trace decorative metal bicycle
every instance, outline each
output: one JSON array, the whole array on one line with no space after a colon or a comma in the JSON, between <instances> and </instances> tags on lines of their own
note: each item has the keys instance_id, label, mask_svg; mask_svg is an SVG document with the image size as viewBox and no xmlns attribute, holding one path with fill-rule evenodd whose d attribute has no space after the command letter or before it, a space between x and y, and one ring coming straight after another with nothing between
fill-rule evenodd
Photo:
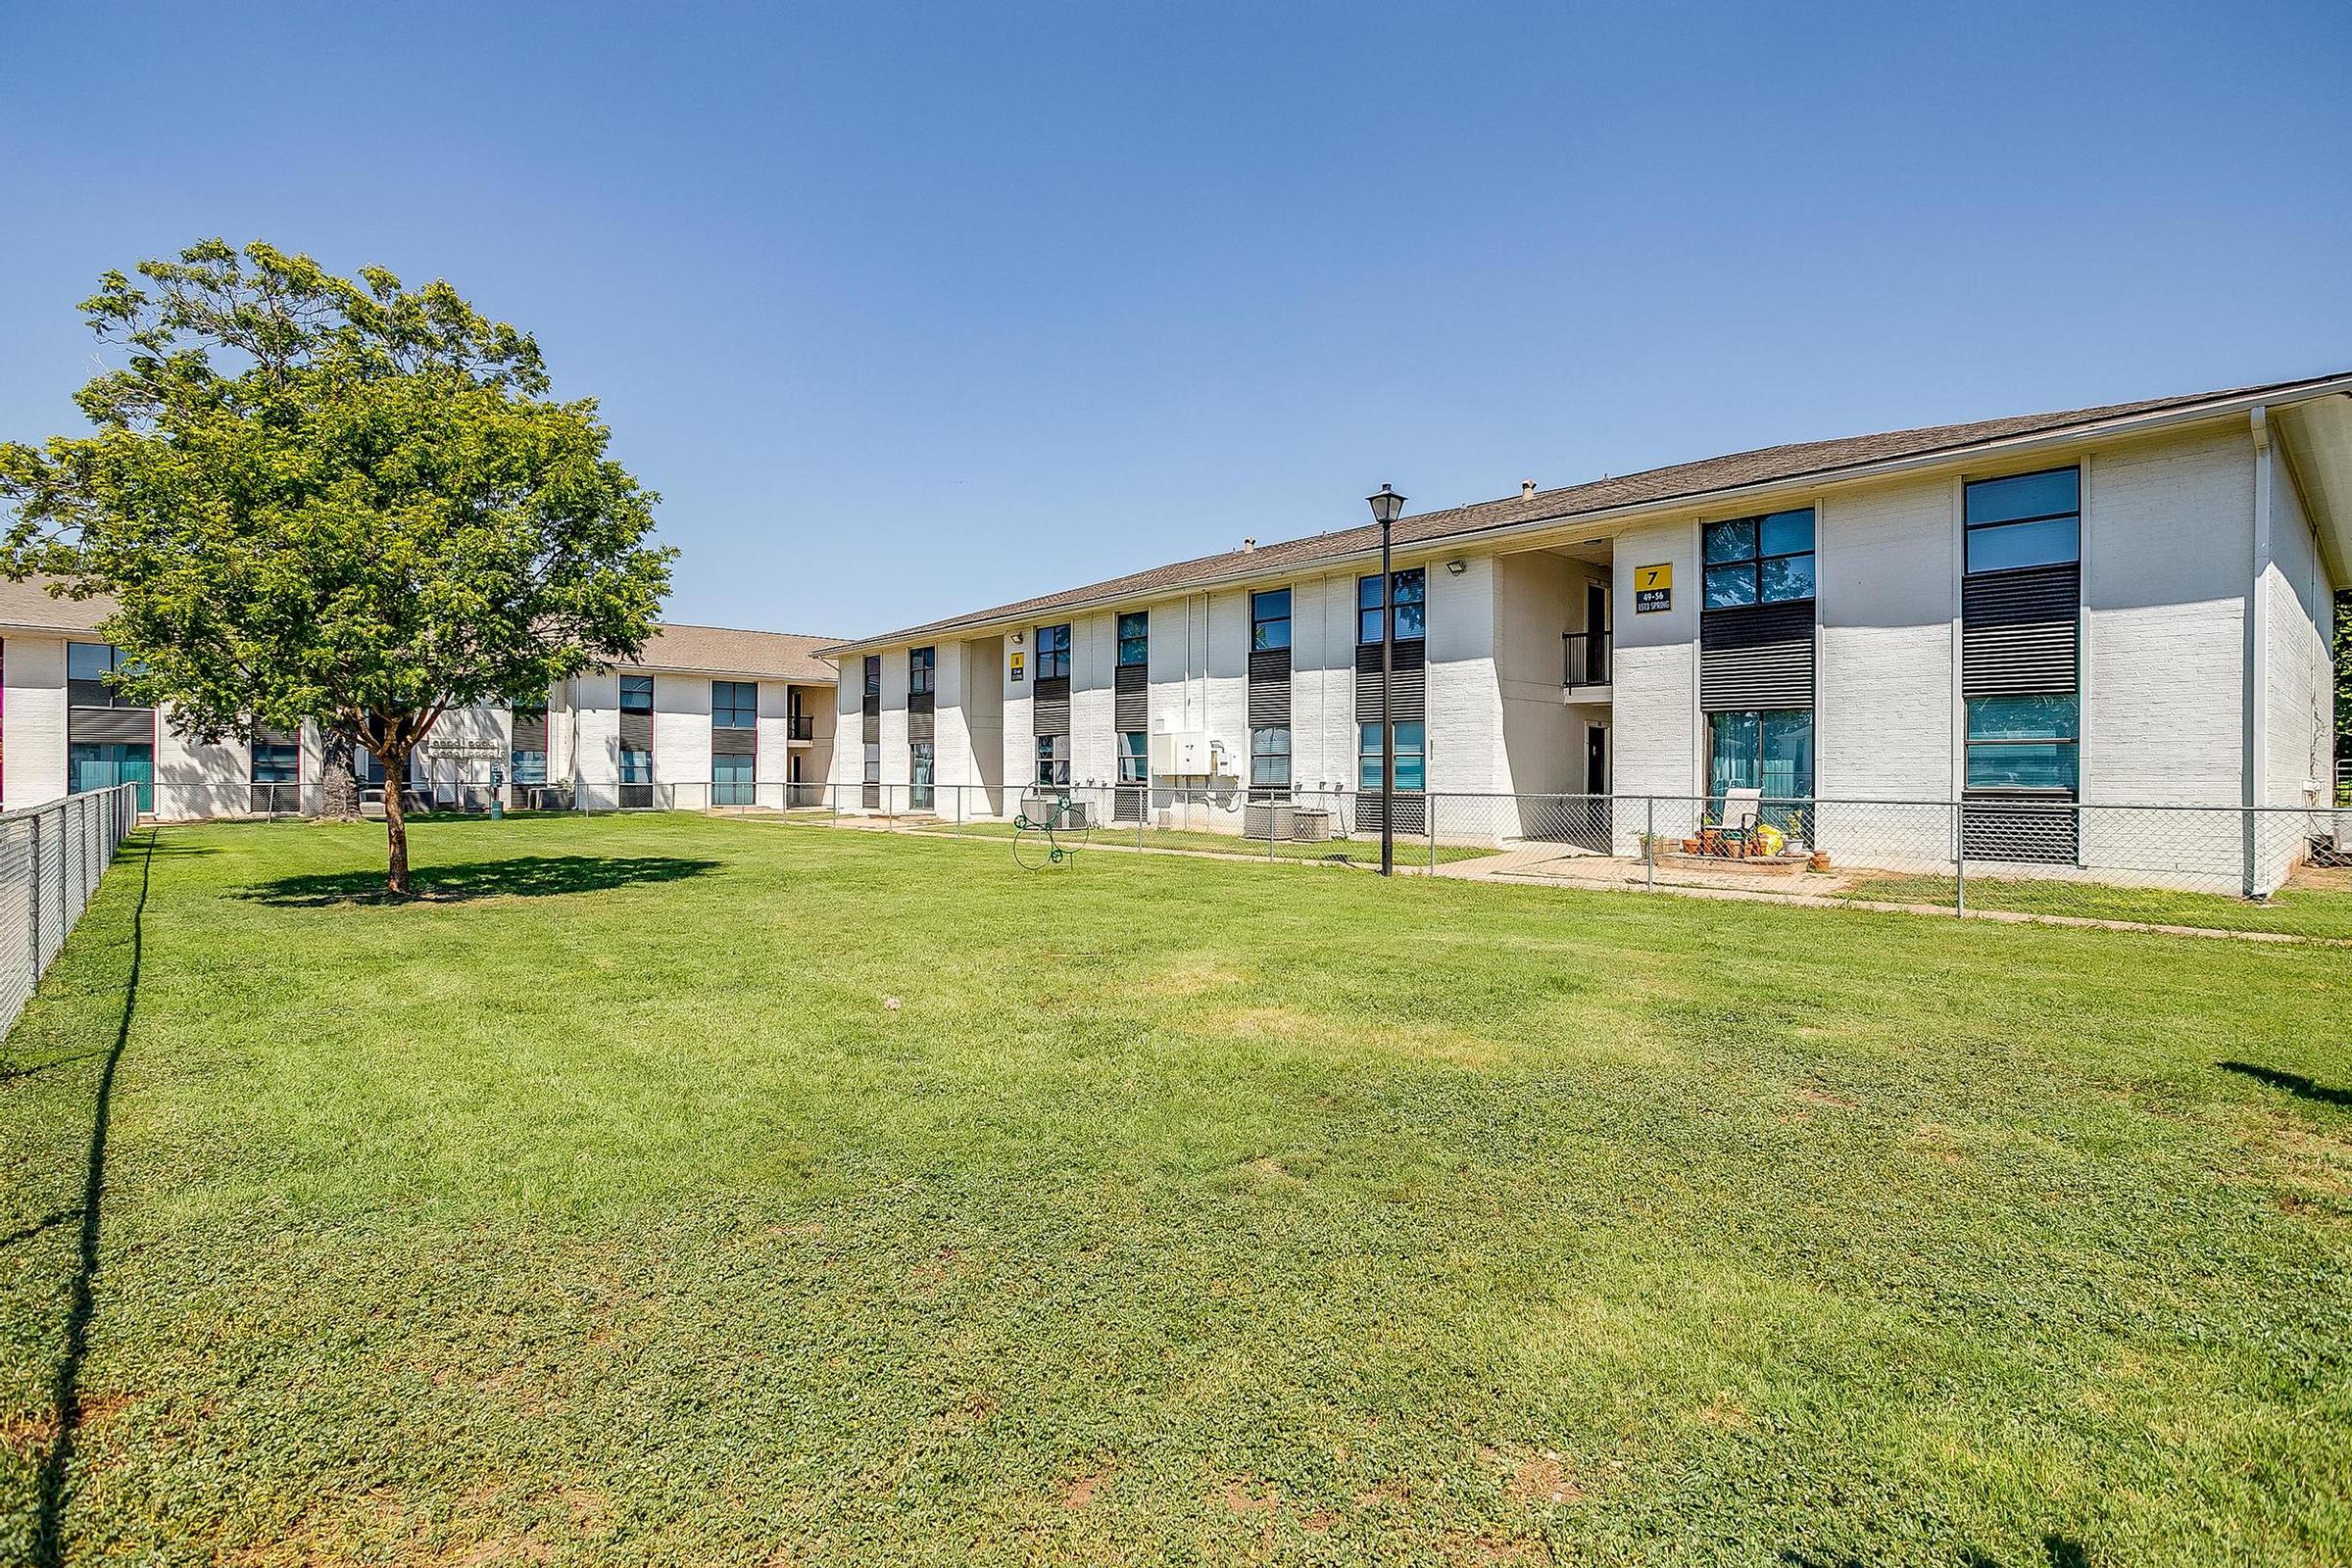
<instances>
[{"instance_id":1,"label":"decorative metal bicycle","mask_svg":"<svg viewBox=\"0 0 2352 1568\"><path fill-rule=\"evenodd\" d=\"M1092 840L1092 817L1065 795L1054 796L1042 817L1034 817L1025 812L1014 817L1013 858L1023 869L1036 870L1066 862Z\"/></svg>"}]
</instances>

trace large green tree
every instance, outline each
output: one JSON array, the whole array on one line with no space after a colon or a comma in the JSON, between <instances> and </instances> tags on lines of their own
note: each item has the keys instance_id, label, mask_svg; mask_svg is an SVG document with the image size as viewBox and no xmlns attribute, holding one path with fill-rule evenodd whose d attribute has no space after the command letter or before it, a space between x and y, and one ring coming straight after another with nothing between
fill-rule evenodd
<instances>
[{"instance_id":1,"label":"large green tree","mask_svg":"<svg viewBox=\"0 0 2352 1568\"><path fill-rule=\"evenodd\" d=\"M654 496L607 455L610 434L591 401L556 401L535 340L480 314L444 281L413 289L378 268L345 279L304 256L213 240L104 279L81 312L121 362L75 394L93 433L0 447L0 495L14 506L0 564L12 576L52 575L67 596L111 595L116 607L100 628L131 662L117 683L133 700L171 705L175 726L207 742L310 720L372 754L383 766L390 892L411 891L402 797L410 756L448 710L489 701L538 705L555 683L640 650L666 590L670 550L650 544Z\"/></svg>"}]
</instances>

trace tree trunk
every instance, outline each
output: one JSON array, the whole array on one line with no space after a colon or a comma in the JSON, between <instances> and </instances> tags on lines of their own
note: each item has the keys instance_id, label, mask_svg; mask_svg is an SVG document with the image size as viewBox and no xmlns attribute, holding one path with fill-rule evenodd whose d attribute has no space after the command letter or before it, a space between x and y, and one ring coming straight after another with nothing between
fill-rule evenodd
<instances>
[{"instance_id":1,"label":"tree trunk","mask_svg":"<svg viewBox=\"0 0 2352 1568\"><path fill-rule=\"evenodd\" d=\"M356 767L357 745L350 736L335 730L322 728L321 816L328 820L355 821L360 820L360 789Z\"/></svg>"},{"instance_id":2,"label":"tree trunk","mask_svg":"<svg viewBox=\"0 0 2352 1568\"><path fill-rule=\"evenodd\" d=\"M387 891L395 898L408 898L412 892L403 800L408 780L408 759L405 749L396 747L378 755L384 772L385 817L388 841Z\"/></svg>"}]
</instances>

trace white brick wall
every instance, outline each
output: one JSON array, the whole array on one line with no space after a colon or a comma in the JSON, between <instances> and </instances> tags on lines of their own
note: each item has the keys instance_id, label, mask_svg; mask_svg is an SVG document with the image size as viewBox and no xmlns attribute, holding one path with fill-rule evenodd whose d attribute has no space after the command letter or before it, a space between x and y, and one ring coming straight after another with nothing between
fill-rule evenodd
<instances>
[{"instance_id":1,"label":"white brick wall","mask_svg":"<svg viewBox=\"0 0 2352 1568\"><path fill-rule=\"evenodd\" d=\"M1617 536L1613 548L1613 698L1616 791L1623 793L1688 796L1701 787L1695 733L1697 608L1702 590L1696 561L1696 528L1689 522L1642 525ZM1666 612L1636 613L1634 591L1635 568L1664 562L1674 565L1673 607Z\"/></svg>"},{"instance_id":2,"label":"white brick wall","mask_svg":"<svg viewBox=\"0 0 2352 1568\"><path fill-rule=\"evenodd\" d=\"M154 756L154 810L159 819L177 820L243 814L250 808L250 749L246 742L232 738L207 745L181 736L159 713L155 727Z\"/></svg>"},{"instance_id":3,"label":"white brick wall","mask_svg":"<svg viewBox=\"0 0 2352 1568\"><path fill-rule=\"evenodd\" d=\"M1002 700L1002 777L1006 791L1002 809L1007 814L1016 813L1021 796L1036 785L1035 718L1032 689L1036 673L1036 622L1021 625L1022 641L1015 647L1007 634L996 665ZM1024 676L1017 684L1011 677L1011 654L1023 655Z\"/></svg>"},{"instance_id":4,"label":"white brick wall","mask_svg":"<svg viewBox=\"0 0 2352 1568\"><path fill-rule=\"evenodd\" d=\"M1495 561L1495 660L1503 748L1496 788L1513 793L1576 793L1584 789L1584 719L1563 702L1564 634L1582 621L1584 593L1590 567L1546 552L1502 557Z\"/></svg>"},{"instance_id":5,"label":"white brick wall","mask_svg":"<svg viewBox=\"0 0 2352 1568\"><path fill-rule=\"evenodd\" d=\"M1110 612L1097 612L1073 617L1071 718L1072 783L1106 785L1116 780L1116 748L1113 706L1116 651L1115 615Z\"/></svg>"},{"instance_id":6,"label":"white brick wall","mask_svg":"<svg viewBox=\"0 0 2352 1568\"><path fill-rule=\"evenodd\" d=\"M0 790L10 810L59 799L67 793L67 710L65 638L12 633L0 649L0 672L6 683L0 694L0 712L5 714L5 746L0 752Z\"/></svg>"},{"instance_id":7,"label":"white brick wall","mask_svg":"<svg viewBox=\"0 0 2352 1568\"><path fill-rule=\"evenodd\" d=\"M700 808L708 804L708 788L711 777L710 680L705 676L659 674L654 675L653 759L655 783L670 787L662 793L682 808Z\"/></svg>"},{"instance_id":8,"label":"white brick wall","mask_svg":"<svg viewBox=\"0 0 2352 1568\"><path fill-rule=\"evenodd\" d=\"M1956 683L1953 624L1959 611L1954 481L1930 478L1828 499L1817 509L1817 563L1820 616L1816 707L1817 789L1827 798L1948 800L1955 787Z\"/></svg>"},{"instance_id":9,"label":"white brick wall","mask_svg":"<svg viewBox=\"0 0 2352 1568\"><path fill-rule=\"evenodd\" d=\"M2100 453L2085 463L2082 792L2085 803L2239 805L2245 613L2251 549L2253 456L2249 435L2236 430L2186 434Z\"/></svg>"},{"instance_id":10,"label":"white brick wall","mask_svg":"<svg viewBox=\"0 0 2352 1568\"><path fill-rule=\"evenodd\" d=\"M2272 565L2262 582L2268 630L2267 804L2283 807L2327 804L2332 750L2332 591L2301 494L2287 462L2275 458L2273 465Z\"/></svg>"},{"instance_id":11,"label":"white brick wall","mask_svg":"<svg viewBox=\"0 0 2352 1568\"><path fill-rule=\"evenodd\" d=\"M1493 556L1466 558L1464 572L1457 577L1437 561L1427 566L1427 714L1428 781L1431 792L1488 795L1509 788L1502 744L1502 703L1495 662L1496 561Z\"/></svg>"},{"instance_id":12,"label":"white brick wall","mask_svg":"<svg viewBox=\"0 0 2352 1568\"><path fill-rule=\"evenodd\" d=\"M577 801L584 807L611 808L618 804L618 673L613 671L594 671L580 677L577 687L576 756L574 773Z\"/></svg>"}]
</instances>

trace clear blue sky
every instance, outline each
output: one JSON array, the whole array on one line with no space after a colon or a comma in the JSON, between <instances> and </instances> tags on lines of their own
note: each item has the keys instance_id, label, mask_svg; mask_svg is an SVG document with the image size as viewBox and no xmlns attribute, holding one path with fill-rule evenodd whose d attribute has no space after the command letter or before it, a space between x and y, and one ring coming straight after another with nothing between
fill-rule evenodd
<instances>
[{"instance_id":1,"label":"clear blue sky","mask_svg":"<svg viewBox=\"0 0 2352 1568\"><path fill-rule=\"evenodd\" d=\"M2192 390L2352 368L2352 5L1647 6L1059 4L662 6L91 7L18 0L0 26L0 434L30 438L68 427L94 350L73 310L100 271L217 233L453 281L486 310L538 333L563 393L600 398L624 462L663 495L662 533L680 547L672 618L848 635L1200 553L1358 522L1366 490L1391 480L1421 510L1792 439Z\"/></svg>"}]
</instances>

